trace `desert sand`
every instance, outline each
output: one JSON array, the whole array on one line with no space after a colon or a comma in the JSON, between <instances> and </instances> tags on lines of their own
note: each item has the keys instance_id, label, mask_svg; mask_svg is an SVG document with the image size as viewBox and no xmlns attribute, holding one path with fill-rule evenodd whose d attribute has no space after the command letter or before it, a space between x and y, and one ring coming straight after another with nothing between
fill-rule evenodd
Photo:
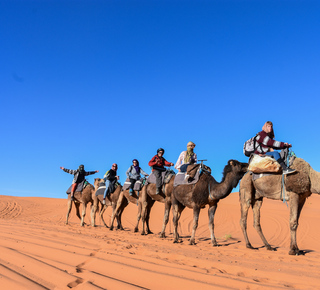
<instances>
[{"instance_id":1,"label":"desert sand","mask_svg":"<svg viewBox=\"0 0 320 290\"><path fill-rule=\"evenodd\" d=\"M151 213L150 228L155 233L145 236L132 232L136 222L137 206L129 204L122 216L124 231L117 230L111 231L105 228L97 215L97 227L91 227L89 208L85 219L86 225L82 228L73 207L68 225L65 225L67 199L0 196L0 249L0 289L186 289L320 289L320 196L315 194L308 198L301 215L297 236L299 248L306 254L297 256L288 255L290 241L289 232L289 209L284 203L265 199L261 210L262 218L261 224L265 235L272 246L276 247L278 251L266 251L252 224L252 211L250 210L248 225L249 239L256 250L246 249L239 223L240 217L240 207L237 193L233 193L219 203L215 218L215 234L220 247L212 247L209 236L207 209L202 209L196 236L197 245L192 246L188 245L192 224L192 210L187 209L182 213L179 229L182 242L173 245L172 230L172 212L167 229L167 239L159 239L164 209L164 204L155 203ZM105 220L110 223L111 208L105 212Z\"/></svg>"}]
</instances>

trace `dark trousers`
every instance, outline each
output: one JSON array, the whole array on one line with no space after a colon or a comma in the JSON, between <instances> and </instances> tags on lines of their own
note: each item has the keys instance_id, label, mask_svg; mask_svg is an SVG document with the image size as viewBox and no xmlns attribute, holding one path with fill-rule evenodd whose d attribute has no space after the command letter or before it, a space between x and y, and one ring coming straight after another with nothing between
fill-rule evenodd
<instances>
[{"instance_id":1,"label":"dark trousers","mask_svg":"<svg viewBox=\"0 0 320 290\"><path fill-rule=\"evenodd\" d=\"M154 169L154 171L153 172L156 178L156 186L157 188L161 188L162 184L162 172L165 171L164 167L161 171L161 169Z\"/></svg>"},{"instance_id":2,"label":"dark trousers","mask_svg":"<svg viewBox=\"0 0 320 290\"><path fill-rule=\"evenodd\" d=\"M131 183L129 187L129 189L132 189L133 190L135 182L138 180L130 178L129 179Z\"/></svg>"}]
</instances>

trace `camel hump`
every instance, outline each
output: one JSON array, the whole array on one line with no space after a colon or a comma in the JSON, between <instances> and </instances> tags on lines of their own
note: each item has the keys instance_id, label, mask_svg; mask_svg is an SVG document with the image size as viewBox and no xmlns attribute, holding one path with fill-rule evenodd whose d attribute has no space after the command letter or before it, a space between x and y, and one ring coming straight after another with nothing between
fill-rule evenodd
<instances>
[{"instance_id":1,"label":"camel hump","mask_svg":"<svg viewBox=\"0 0 320 290\"><path fill-rule=\"evenodd\" d=\"M190 180L191 179L195 177L195 175L197 172L200 166L202 166L202 169L206 171L211 174L211 168L203 164L190 164L189 166L188 164L187 171L186 170L188 176L189 175Z\"/></svg>"}]
</instances>

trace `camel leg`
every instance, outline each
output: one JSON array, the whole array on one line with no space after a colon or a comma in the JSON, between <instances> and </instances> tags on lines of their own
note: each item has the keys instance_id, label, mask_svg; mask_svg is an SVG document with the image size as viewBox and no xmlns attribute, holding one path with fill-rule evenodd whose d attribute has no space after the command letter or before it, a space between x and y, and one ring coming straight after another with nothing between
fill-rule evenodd
<instances>
[{"instance_id":1,"label":"camel leg","mask_svg":"<svg viewBox=\"0 0 320 290\"><path fill-rule=\"evenodd\" d=\"M122 190L121 192L118 199L116 209L112 212L111 221L110 230L113 230L113 226L115 217L118 216L119 212L121 209L121 205L123 201L124 197L125 199L124 194Z\"/></svg>"},{"instance_id":2,"label":"camel leg","mask_svg":"<svg viewBox=\"0 0 320 290\"><path fill-rule=\"evenodd\" d=\"M268 251L269 250L275 251L276 249L270 246L270 245L263 234L260 222L260 210L262 205L263 199L264 198L260 198L256 200L255 201L252 206L253 211L253 215L254 223L253 225L260 237L264 244Z\"/></svg>"},{"instance_id":3,"label":"camel leg","mask_svg":"<svg viewBox=\"0 0 320 290\"><path fill-rule=\"evenodd\" d=\"M306 199L305 197L300 197L298 194L292 193L290 195L290 234L291 238L289 255L299 255L300 251L297 244L296 235L297 230L298 226L298 223L301 211L305 203Z\"/></svg>"},{"instance_id":4,"label":"camel leg","mask_svg":"<svg viewBox=\"0 0 320 290\"><path fill-rule=\"evenodd\" d=\"M152 234L154 233L150 230L149 223L151 209L155 202L153 199L152 201L150 197L149 205L148 205L146 214L145 221L146 226L147 234Z\"/></svg>"},{"instance_id":5,"label":"camel leg","mask_svg":"<svg viewBox=\"0 0 320 290\"><path fill-rule=\"evenodd\" d=\"M164 238L166 237L165 235L165 231L167 224L169 220L169 216L171 207L171 200L168 200L168 196L165 201L165 211L163 221L162 230L160 234L160 238Z\"/></svg>"},{"instance_id":6,"label":"camel leg","mask_svg":"<svg viewBox=\"0 0 320 290\"><path fill-rule=\"evenodd\" d=\"M174 243L178 243L179 241L179 235L177 230L178 226L178 222L180 218L181 214L185 207L186 206L184 206L176 200L174 196L173 195L172 202L172 206L173 220L174 232L173 230Z\"/></svg>"},{"instance_id":7,"label":"camel leg","mask_svg":"<svg viewBox=\"0 0 320 290\"><path fill-rule=\"evenodd\" d=\"M200 211L200 207L196 206L194 206L193 211L193 224L192 233L189 243L191 245L195 245L195 236L196 230L198 226L199 215Z\"/></svg>"},{"instance_id":8,"label":"camel leg","mask_svg":"<svg viewBox=\"0 0 320 290\"><path fill-rule=\"evenodd\" d=\"M70 214L72 207L72 202L70 196L68 199L68 206L66 218L66 223L64 224L68 225L69 214Z\"/></svg>"},{"instance_id":9,"label":"camel leg","mask_svg":"<svg viewBox=\"0 0 320 290\"><path fill-rule=\"evenodd\" d=\"M209 228L211 236L211 241L213 246L218 246L218 245L215 238L214 231L214 217L217 207L217 202L214 204L209 206L208 212L209 222Z\"/></svg>"},{"instance_id":10,"label":"camel leg","mask_svg":"<svg viewBox=\"0 0 320 290\"><path fill-rule=\"evenodd\" d=\"M240 190L239 195L241 211L240 227L241 227L246 244L246 247L250 249L254 249L249 241L247 233L247 221L248 211L251 205L251 204L255 202L254 197L255 190L252 183L252 179L250 175L251 174L246 174L242 179L240 183Z\"/></svg>"},{"instance_id":11,"label":"camel leg","mask_svg":"<svg viewBox=\"0 0 320 290\"><path fill-rule=\"evenodd\" d=\"M80 225L83 226L84 226L84 219L86 214L86 210L87 204L86 203L82 203L82 212L81 221Z\"/></svg>"},{"instance_id":12,"label":"camel leg","mask_svg":"<svg viewBox=\"0 0 320 290\"><path fill-rule=\"evenodd\" d=\"M140 218L141 220L142 211L144 215L145 213L147 204L139 201L138 204L138 208L137 221L136 225L134 229L134 232L138 232L139 229L138 229ZM145 223L143 223L143 228L141 234L141 235L145 235ZM143 211L144 206L145 206L145 210Z\"/></svg>"},{"instance_id":13,"label":"camel leg","mask_svg":"<svg viewBox=\"0 0 320 290\"><path fill-rule=\"evenodd\" d=\"M99 216L103 223L106 228L108 228L108 227L103 217L103 215L107 208L107 206L103 204L101 204L101 209L99 213Z\"/></svg>"},{"instance_id":14,"label":"camel leg","mask_svg":"<svg viewBox=\"0 0 320 290\"><path fill-rule=\"evenodd\" d=\"M124 210L124 209L129 203L127 199L126 198L122 198L124 199L122 200L120 208L118 210L117 219L118 225L118 229L120 230L124 230L123 226L122 225L122 214Z\"/></svg>"},{"instance_id":15,"label":"camel leg","mask_svg":"<svg viewBox=\"0 0 320 290\"><path fill-rule=\"evenodd\" d=\"M96 213L99 209L99 201L97 197L95 197L93 204L91 208L91 223L92 227L93 227L97 226L95 224Z\"/></svg>"}]
</instances>

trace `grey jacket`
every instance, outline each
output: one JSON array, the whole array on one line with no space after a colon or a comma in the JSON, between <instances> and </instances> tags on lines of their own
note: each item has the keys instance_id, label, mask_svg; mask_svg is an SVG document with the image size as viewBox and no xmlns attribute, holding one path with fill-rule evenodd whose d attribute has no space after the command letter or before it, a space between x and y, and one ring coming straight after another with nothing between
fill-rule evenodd
<instances>
[{"instance_id":1,"label":"grey jacket","mask_svg":"<svg viewBox=\"0 0 320 290\"><path fill-rule=\"evenodd\" d=\"M82 172L77 169L78 170L73 170L64 168L63 171L64 171L70 174L74 175L73 184L76 183L81 183L85 178L85 176L91 175L97 173L94 171L82 171Z\"/></svg>"},{"instance_id":2,"label":"grey jacket","mask_svg":"<svg viewBox=\"0 0 320 290\"><path fill-rule=\"evenodd\" d=\"M132 164L127 171L126 173L127 177L133 179L137 180L141 179L141 175L136 172L136 170ZM147 175L149 175L145 172L139 167L140 169L140 173L141 173L146 176Z\"/></svg>"}]
</instances>

